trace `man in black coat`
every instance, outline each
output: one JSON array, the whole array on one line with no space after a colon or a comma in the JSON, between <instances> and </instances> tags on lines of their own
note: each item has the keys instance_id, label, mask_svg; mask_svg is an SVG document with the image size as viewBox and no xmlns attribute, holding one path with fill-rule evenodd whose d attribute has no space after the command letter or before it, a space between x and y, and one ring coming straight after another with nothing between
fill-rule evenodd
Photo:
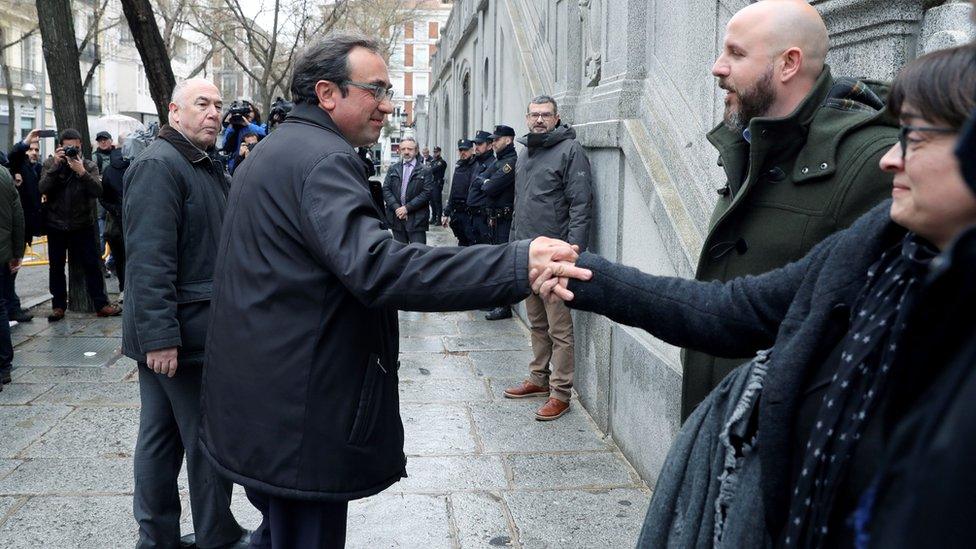
<instances>
[{"instance_id":1,"label":"man in black coat","mask_svg":"<svg viewBox=\"0 0 976 549\"><path fill-rule=\"evenodd\" d=\"M192 515L197 547L228 547L244 545L243 532L230 511L232 483L218 476L198 445L200 388L217 242L230 182L213 146L220 128L221 96L214 84L200 78L181 82L174 90L169 107L169 124L161 128L157 139L132 162L123 176L124 193L122 197L124 237L128 247L127 275L128 293L123 322L122 352L137 362L141 405L139 429L134 456L134 516L139 526L138 548L177 547L180 542L181 505L177 482L185 452Z\"/></svg>"},{"instance_id":2,"label":"man in black coat","mask_svg":"<svg viewBox=\"0 0 976 549\"><path fill-rule=\"evenodd\" d=\"M39 188L41 165L39 161L39 129L33 129L23 140L12 147L8 159L24 213L25 227L25 245L31 245L33 237L44 235L44 225L41 207L41 194ZM7 307L8 319L20 322L30 322L33 317L23 307L14 287L18 272L14 272L10 278L4 294Z\"/></svg>"},{"instance_id":3,"label":"man in black coat","mask_svg":"<svg viewBox=\"0 0 976 549\"><path fill-rule=\"evenodd\" d=\"M447 163L441 156L442 150L439 146L435 146L433 150L433 156L428 163L428 169L430 170L433 183L431 198L431 224L438 224L443 214L443 189L447 167Z\"/></svg>"},{"instance_id":4,"label":"man in black coat","mask_svg":"<svg viewBox=\"0 0 976 549\"><path fill-rule=\"evenodd\" d=\"M391 228L395 239L400 242L426 244L426 232L428 228L428 207L433 185L430 173L417 157L417 141L411 137L404 137L399 144L400 162L390 167L383 186L384 196Z\"/></svg>"},{"instance_id":5,"label":"man in black coat","mask_svg":"<svg viewBox=\"0 0 976 549\"><path fill-rule=\"evenodd\" d=\"M482 189L487 197L487 213L490 243L497 244L508 243L514 208L515 186L515 174L517 155L514 144L515 130L507 125L498 125L491 136L495 160L491 167L482 176ZM485 315L487 320L498 320L512 317L510 306L502 306L494 309Z\"/></svg>"},{"instance_id":6,"label":"man in black coat","mask_svg":"<svg viewBox=\"0 0 976 549\"><path fill-rule=\"evenodd\" d=\"M205 452L223 475L244 486L249 498L265 517L252 539L255 547L327 549L344 546L347 501L376 494L407 475L398 402L398 309L429 311L461 310L515 302L528 293L528 270L549 268L554 258L576 255L567 244L549 239L525 240L498 247L436 248L394 241L381 227L384 205L373 202L355 147L374 143L393 108L390 78L378 44L364 37L335 34L308 48L295 65L291 85L295 105L288 118L254 152L256 163L235 178L220 238L204 375L202 440Z\"/></svg>"},{"instance_id":7,"label":"man in black coat","mask_svg":"<svg viewBox=\"0 0 976 549\"><path fill-rule=\"evenodd\" d=\"M487 212L488 200L483 188L483 174L490 169L494 161L494 153L491 147L491 133L480 129L472 140L474 144L474 166L472 172L472 183L469 188L467 200L468 212L470 219L469 240L474 244L487 244L491 242L489 231Z\"/></svg>"},{"instance_id":8,"label":"man in black coat","mask_svg":"<svg viewBox=\"0 0 976 549\"><path fill-rule=\"evenodd\" d=\"M119 282L120 295L124 291L125 283L125 270L126 258L123 233L122 220L123 190L123 177L132 159L123 157L123 149L113 148L109 154L109 161L102 175L103 192L99 202L105 211L105 223L103 235L110 248L114 264L114 269Z\"/></svg>"},{"instance_id":9,"label":"man in black coat","mask_svg":"<svg viewBox=\"0 0 976 549\"><path fill-rule=\"evenodd\" d=\"M460 246L468 246L474 243L469 238L470 218L468 214L466 202L474 165L472 154L473 143L466 139L460 139L458 143L458 158L452 178L452 185L450 190L448 204L444 210L441 222L443 226L451 228Z\"/></svg>"}]
</instances>

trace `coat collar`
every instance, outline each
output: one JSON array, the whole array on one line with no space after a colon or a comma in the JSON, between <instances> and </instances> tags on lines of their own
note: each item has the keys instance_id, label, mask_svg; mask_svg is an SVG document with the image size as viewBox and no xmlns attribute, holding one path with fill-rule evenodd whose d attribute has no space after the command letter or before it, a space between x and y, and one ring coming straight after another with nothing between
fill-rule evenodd
<instances>
[{"instance_id":1,"label":"coat collar","mask_svg":"<svg viewBox=\"0 0 976 549\"><path fill-rule=\"evenodd\" d=\"M286 122L299 122L310 123L321 127L334 133L348 144L348 141L338 128L329 114L317 105L303 103L295 105L287 117Z\"/></svg>"},{"instance_id":2,"label":"coat collar","mask_svg":"<svg viewBox=\"0 0 976 549\"><path fill-rule=\"evenodd\" d=\"M200 162L206 159L214 160L211 155L215 153L215 148L211 147L207 152L193 145L181 132L168 125L163 125L159 132L158 137L169 143L192 164Z\"/></svg>"}]
</instances>

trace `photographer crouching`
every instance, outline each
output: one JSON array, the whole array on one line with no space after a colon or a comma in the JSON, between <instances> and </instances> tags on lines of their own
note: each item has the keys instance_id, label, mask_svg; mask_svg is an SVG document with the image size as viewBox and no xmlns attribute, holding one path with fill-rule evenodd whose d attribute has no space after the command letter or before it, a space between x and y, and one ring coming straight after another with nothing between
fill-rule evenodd
<instances>
[{"instance_id":1,"label":"photographer crouching","mask_svg":"<svg viewBox=\"0 0 976 549\"><path fill-rule=\"evenodd\" d=\"M238 100L232 102L222 121L225 128L223 136L223 145L220 151L228 158L227 165L228 170L232 175L243 158L242 152L245 135L254 134L258 140L266 136L266 131L260 124L260 114L250 102L245 100Z\"/></svg>"}]
</instances>

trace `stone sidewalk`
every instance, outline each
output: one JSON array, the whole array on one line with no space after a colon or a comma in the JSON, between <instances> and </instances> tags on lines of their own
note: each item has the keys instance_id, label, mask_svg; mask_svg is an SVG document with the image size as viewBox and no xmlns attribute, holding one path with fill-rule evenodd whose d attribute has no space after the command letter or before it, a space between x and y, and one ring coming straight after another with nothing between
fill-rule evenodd
<instances>
[{"instance_id":1,"label":"stone sidewalk","mask_svg":"<svg viewBox=\"0 0 976 549\"><path fill-rule=\"evenodd\" d=\"M351 503L347 547L457 548L503 546L533 548L556 547L634 547L650 492L608 437L604 437L582 407L576 404L562 419L546 423L534 421L534 411L542 399L515 401L502 398L502 388L521 379L530 356L528 332L518 319L487 323L479 313L401 313L401 411L405 428L408 477L381 494ZM14 381L0 393L0 548L132 548L137 533L131 512L132 456L137 431L139 400L135 363L119 354L121 320L69 314L69 318L51 326L42 319L14 327L15 359ZM233 510L243 526L255 528L261 519L237 486ZM184 531L190 531L189 506L184 476ZM440 228L431 233L433 243L449 241Z\"/></svg>"}]
</instances>

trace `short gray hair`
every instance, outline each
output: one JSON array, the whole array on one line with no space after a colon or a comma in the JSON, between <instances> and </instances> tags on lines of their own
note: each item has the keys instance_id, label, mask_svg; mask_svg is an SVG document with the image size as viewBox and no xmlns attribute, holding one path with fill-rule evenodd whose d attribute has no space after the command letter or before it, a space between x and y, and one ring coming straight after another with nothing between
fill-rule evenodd
<instances>
[{"instance_id":1,"label":"short gray hair","mask_svg":"<svg viewBox=\"0 0 976 549\"><path fill-rule=\"evenodd\" d=\"M531 99L529 104L545 104L547 103L552 104L554 114L558 113L558 106L556 100L550 96L546 95L540 95Z\"/></svg>"},{"instance_id":2,"label":"short gray hair","mask_svg":"<svg viewBox=\"0 0 976 549\"><path fill-rule=\"evenodd\" d=\"M323 80L333 82L338 86L343 97L349 92L345 83L349 80L350 71L348 63L349 54L355 47L361 47L376 53L380 53L380 47L377 42L361 35L351 34L332 34L304 50L295 64L290 87L293 103L298 104L317 104L318 100L315 90L316 82Z\"/></svg>"},{"instance_id":3,"label":"short gray hair","mask_svg":"<svg viewBox=\"0 0 976 549\"><path fill-rule=\"evenodd\" d=\"M400 139L400 143L406 142L408 141L413 142L415 146L419 147L419 145L417 141L414 137L410 136L407 136Z\"/></svg>"},{"instance_id":4,"label":"short gray hair","mask_svg":"<svg viewBox=\"0 0 976 549\"><path fill-rule=\"evenodd\" d=\"M185 97L187 88L189 88L191 84L203 82L212 85L216 88L216 86L212 81L202 78L190 78L181 81L175 85L171 94L170 102L177 104L181 108L185 108L186 97Z\"/></svg>"}]
</instances>

